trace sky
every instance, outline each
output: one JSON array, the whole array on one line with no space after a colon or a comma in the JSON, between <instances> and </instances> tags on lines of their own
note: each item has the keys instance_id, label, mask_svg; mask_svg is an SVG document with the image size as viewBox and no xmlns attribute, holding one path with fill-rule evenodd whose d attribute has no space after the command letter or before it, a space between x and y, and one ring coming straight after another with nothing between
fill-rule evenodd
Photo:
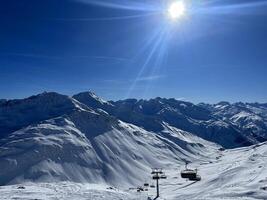
<instances>
[{"instance_id":1,"label":"sky","mask_svg":"<svg viewBox=\"0 0 267 200\"><path fill-rule=\"evenodd\" d=\"M108 100L115 100L129 98L147 99L159 96L169 98L175 98L196 103L200 102L215 103L221 101L267 102L267 38L267 0L184 0L186 7L185 15L178 20L171 20L166 13L172 0L23 0L0 0L0 98L7 99L22 98L45 91L53 91L69 95L84 91L91 91Z\"/></svg>"}]
</instances>

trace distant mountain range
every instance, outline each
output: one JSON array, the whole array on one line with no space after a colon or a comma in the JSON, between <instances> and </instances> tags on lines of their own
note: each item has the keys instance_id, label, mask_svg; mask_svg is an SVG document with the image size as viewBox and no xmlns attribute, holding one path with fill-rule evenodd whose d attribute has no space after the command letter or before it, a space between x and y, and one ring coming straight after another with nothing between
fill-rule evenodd
<instances>
[{"instance_id":1,"label":"distant mountain range","mask_svg":"<svg viewBox=\"0 0 267 200\"><path fill-rule=\"evenodd\" d=\"M196 105L192 103L173 99L158 98L147 100L142 100L130 99L113 102L114 101L106 102L102 100L94 94L90 92L85 92L73 96L73 98L86 105L94 109L101 109L107 112L111 115L123 121L137 125L149 131L159 132L164 129L163 122L182 130L190 132L200 137L210 141L215 142L227 148L231 148L249 145L264 141L267 139L267 104L251 103L237 103L231 104L227 102L221 102L217 104L206 104L202 103Z\"/></svg>"},{"instance_id":2,"label":"distant mountain range","mask_svg":"<svg viewBox=\"0 0 267 200\"><path fill-rule=\"evenodd\" d=\"M225 148L232 148L245 146L258 143L267 140L267 104L251 103L234 103L222 102L213 105L201 103L196 105L191 103L174 99L157 98L148 100L142 100L130 99L118 101L106 101L91 92L84 92L71 97L55 93L44 93L21 100L0 100L0 185L11 183L19 183L25 181L44 181L67 180L79 182L103 182L115 185L134 185L149 173L151 167L160 166L170 166L187 161L192 162L197 159L205 158L208 154L212 154Z\"/></svg>"}]
</instances>

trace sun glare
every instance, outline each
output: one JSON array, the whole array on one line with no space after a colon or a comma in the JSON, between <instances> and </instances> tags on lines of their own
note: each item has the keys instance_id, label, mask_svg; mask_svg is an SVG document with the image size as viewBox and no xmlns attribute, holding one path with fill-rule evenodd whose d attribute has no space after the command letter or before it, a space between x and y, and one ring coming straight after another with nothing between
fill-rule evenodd
<instances>
[{"instance_id":1,"label":"sun glare","mask_svg":"<svg viewBox=\"0 0 267 200\"><path fill-rule=\"evenodd\" d=\"M172 3L171 3L168 9L168 15L171 19L176 20L180 18L185 15L186 7L184 2L182 1L176 1Z\"/></svg>"}]
</instances>

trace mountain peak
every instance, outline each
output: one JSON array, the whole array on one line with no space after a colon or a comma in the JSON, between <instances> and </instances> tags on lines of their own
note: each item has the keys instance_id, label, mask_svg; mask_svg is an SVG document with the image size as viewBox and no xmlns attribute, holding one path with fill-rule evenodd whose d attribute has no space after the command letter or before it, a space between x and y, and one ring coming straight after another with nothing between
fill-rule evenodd
<instances>
[{"instance_id":1,"label":"mountain peak","mask_svg":"<svg viewBox=\"0 0 267 200\"><path fill-rule=\"evenodd\" d=\"M231 105L229 102L225 101L221 101L216 104L217 105L223 105L221 106Z\"/></svg>"},{"instance_id":2,"label":"mountain peak","mask_svg":"<svg viewBox=\"0 0 267 200\"><path fill-rule=\"evenodd\" d=\"M89 91L85 92L82 92L77 94L73 96L73 98L86 105L90 107L97 108L102 108L102 106L113 106L112 104L104 100L98 96L93 92Z\"/></svg>"},{"instance_id":3,"label":"mountain peak","mask_svg":"<svg viewBox=\"0 0 267 200\"><path fill-rule=\"evenodd\" d=\"M40 121L56 117L72 112L77 109L84 109L88 108L84 106L70 97L65 95L59 94L55 92L45 92L40 94L36 95L23 99L9 100L2 104L0 108L0 114L1 118L0 123L0 132L3 133L0 137L8 134L21 128Z\"/></svg>"}]
</instances>

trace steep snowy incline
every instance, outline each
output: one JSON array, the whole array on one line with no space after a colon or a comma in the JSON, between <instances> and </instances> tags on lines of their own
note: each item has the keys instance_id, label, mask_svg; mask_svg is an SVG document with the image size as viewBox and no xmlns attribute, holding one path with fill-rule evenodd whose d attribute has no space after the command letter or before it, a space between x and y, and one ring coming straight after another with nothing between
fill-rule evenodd
<instances>
[{"instance_id":1,"label":"steep snowy incline","mask_svg":"<svg viewBox=\"0 0 267 200\"><path fill-rule=\"evenodd\" d=\"M147 100L142 100L130 99L113 102L110 102L110 105L104 105L100 103L95 103L95 97L90 96L85 93L81 93L72 97L74 98L90 107L97 109L98 108L102 109L121 120L126 122L131 123L150 131L156 132L160 132L165 128L161 125L165 122L179 129L190 132L202 138L219 144L227 148L249 145L258 142L250 138L248 138L243 134L238 126L213 114L210 110L202 106L195 105L191 103L172 99L158 98Z\"/></svg>"},{"instance_id":2,"label":"steep snowy incline","mask_svg":"<svg viewBox=\"0 0 267 200\"><path fill-rule=\"evenodd\" d=\"M200 106L206 108L211 111L213 115L222 120L227 121L232 124L236 127L241 131L243 135L250 139L253 143L262 142L267 140L267 108L266 104L254 103L235 103L231 104L227 102L222 102L213 105L205 104L200 104Z\"/></svg>"},{"instance_id":3,"label":"steep snowy incline","mask_svg":"<svg viewBox=\"0 0 267 200\"><path fill-rule=\"evenodd\" d=\"M145 130L136 126L120 121L105 113L99 113L80 109L69 114L42 122L17 131L11 134L6 138L2 140L2 144L0 147L0 184L21 183L27 181L47 182L56 181L66 181L100 183L105 183L118 186L132 186L137 185L145 181L149 176L150 171L152 167L167 167L183 163L185 160L192 161L201 157L206 157L207 153L216 151L220 146L214 144L203 140L198 137L165 124L165 131L160 135Z\"/></svg>"},{"instance_id":4,"label":"steep snowy incline","mask_svg":"<svg viewBox=\"0 0 267 200\"><path fill-rule=\"evenodd\" d=\"M209 141L214 141L221 144L225 147L235 147L255 143L264 138L267 112L266 104L245 104L241 103L231 104L224 102L215 105L203 104L195 105L191 103L171 99L157 98L149 100L137 100L131 99L114 102L106 102L92 93L83 93L70 97L54 93L44 93L22 100L4 100L0 102L0 185L15 184L26 184L26 189L20 191L12 186L0 187L2 198L21 198L17 195L22 194L21 199L28 199L27 195L38 195L30 190L41 190L39 199L87 199L91 200L104 199L108 196L112 199L146 199L146 193L137 193L133 191L125 191L130 187L142 186L146 182L151 183L151 168L160 167L164 169L168 178L160 182L162 199L174 200L179 199L247 199L262 199L266 198L267 184L266 164L267 160L267 143L261 143L254 146L225 150L219 145ZM190 163L189 168L196 168L203 179L199 182L190 182L180 178L180 170L184 169L184 162ZM154 195L156 189L150 188L148 192L149 197ZM115 186L121 189L106 189L110 186ZM8 189L15 194L9 194Z\"/></svg>"},{"instance_id":5,"label":"steep snowy incline","mask_svg":"<svg viewBox=\"0 0 267 200\"><path fill-rule=\"evenodd\" d=\"M46 92L41 94L24 99L18 100L12 100L4 101L0 105L0 139L6 136L10 133L37 122L70 113L71 112L80 108L89 109L84 105L83 105L77 101L67 96L52 92L48 93Z\"/></svg>"},{"instance_id":6,"label":"steep snowy incline","mask_svg":"<svg viewBox=\"0 0 267 200\"><path fill-rule=\"evenodd\" d=\"M167 180L160 180L160 198L156 200L185 200L189 199L198 200L260 200L265 200L267 195L267 143L263 143L254 146L236 149L232 150L218 151L211 153L208 157L195 160L189 165L189 168L197 168L199 174L203 179L199 182L191 182L180 177L180 170L184 169L184 165L173 165L164 169L167 176ZM66 200L70 199L102 200L110 199L119 200L123 199L132 200L147 200L147 195L153 199L156 193L155 188L149 188L147 192L143 192L139 193L134 190L110 187L105 184L97 184L97 185L68 182L61 182L57 183L41 183L35 184L29 183L17 185L5 186L0 187L1 194L1 198L6 200L13 199L31 199L36 198L42 200L51 199L59 199ZM149 183L151 183L148 178Z\"/></svg>"},{"instance_id":7,"label":"steep snowy incline","mask_svg":"<svg viewBox=\"0 0 267 200\"><path fill-rule=\"evenodd\" d=\"M90 105L90 107L95 108L103 108L112 107L114 106L110 103L102 99L92 92L82 92L84 93L80 93L73 96L73 98L79 101L80 102L84 103L86 105Z\"/></svg>"}]
</instances>

